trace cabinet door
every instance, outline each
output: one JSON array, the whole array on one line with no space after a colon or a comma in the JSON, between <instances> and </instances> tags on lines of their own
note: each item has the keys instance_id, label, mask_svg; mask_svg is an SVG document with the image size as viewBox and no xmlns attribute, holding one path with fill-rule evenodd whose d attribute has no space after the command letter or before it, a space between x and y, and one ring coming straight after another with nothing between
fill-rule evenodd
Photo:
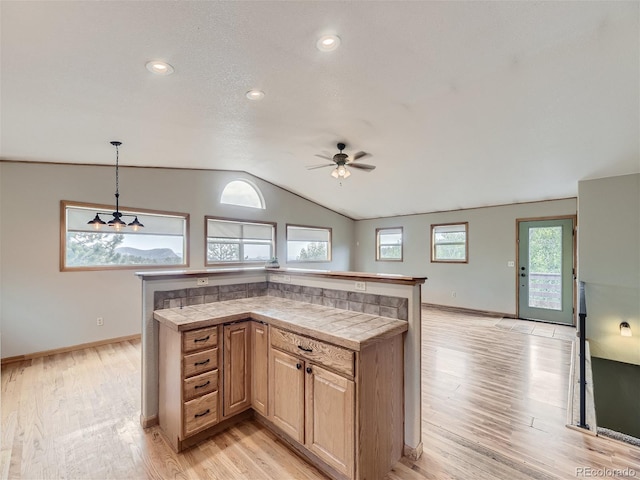
<instances>
[{"instance_id":1,"label":"cabinet door","mask_svg":"<svg viewBox=\"0 0 640 480\"><path fill-rule=\"evenodd\" d=\"M270 355L269 386L270 390L269 405L269 417L274 424L300 443L304 443L304 362L293 356L271 348Z\"/></svg>"},{"instance_id":2,"label":"cabinet door","mask_svg":"<svg viewBox=\"0 0 640 480\"><path fill-rule=\"evenodd\" d=\"M251 377L252 381L251 392L251 404L254 410L266 417L268 414L267 404L268 392L268 351L269 347L268 338L268 326L258 322L251 322L252 331L251 332L251 346L252 368Z\"/></svg>"},{"instance_id":3,"label":"cabinet door","mask_svg":"<svg viewBox=\"0 0 640 480\"><path fill-rule=\"evenodd\" d=\"M251 322L247 321L224 326L224 351L223 374L224 381L223 404L225 417L238 413L250 407L251 402L250 387L250 344Z\"/></svg>"},{"instance_id":4,"label":"cabinet door","mask_svg":"<svg viewBox=\"0 0 640 480\"><path fill-rule=\"evenodd\" d=\"M305 441L306 447L338 471L352 478L354 473L355 395L355 383L315 365L308 365L306 369L306 428Z\"/></svg>"}]
</instances>

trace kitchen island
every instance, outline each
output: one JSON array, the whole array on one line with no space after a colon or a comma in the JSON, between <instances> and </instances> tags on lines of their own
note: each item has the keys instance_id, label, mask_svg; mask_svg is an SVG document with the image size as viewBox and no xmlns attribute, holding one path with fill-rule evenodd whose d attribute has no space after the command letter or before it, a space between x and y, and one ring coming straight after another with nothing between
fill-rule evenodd
<instances>
[{"instance_id":1,"label":"kitchen island","mask_svg":"<svg viewBox=\"0 0 640 480\"><path fill-rule=\"evenodd\" d=\"M403 333L409 329L406 321L281 298L264 296L183 307L156 310L153 317L160 322L159 423L170 445L178 451L212 434L245 411L253 410L255 417L326 473L335 478L380 478L401 458L403 446Z\"/></svg>"},{"instance_id":2,"label":"kitchen island","mask_svg":"<svg viewBox=\"0 0 640 480\"><path fill-rule=\"evenodd\" d=\"M139 273L143 281L143 388L141 421L144 427L160 423L170 445L178 451L200 441L242 415L253 415L333 478L379 478L404 454L415 458L420 455L420 286L424 278L344 272L250 269L219 270Z\"/></svg>"}]
</instances>

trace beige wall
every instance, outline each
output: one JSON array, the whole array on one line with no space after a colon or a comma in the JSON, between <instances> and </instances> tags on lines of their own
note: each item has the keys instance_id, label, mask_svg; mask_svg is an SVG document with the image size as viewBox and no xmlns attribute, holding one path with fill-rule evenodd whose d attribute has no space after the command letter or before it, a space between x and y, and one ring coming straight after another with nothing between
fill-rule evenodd
<instances>
[{"instance_id":1,"label":"beige wall","mask_svg":"<svg viewBox=\"0 0 640 480\"><path fill-rule=\"evenodd\" d=\"M388 273L402 273L410 275L429 277L423 287L422 302L428 303L496 312L512 315L516 314L516 272L514 267L507 266L509 261L516 261L516 219L576 214L576 198L473 209L356 221L356 243L355 268L362 271ZM430 263L430 224L469 221L469 262L465 264ZM404 262L375 262L375 228L403 226L404 240Z\"/></svg>"},{"instance_id":2,"label":"beige wall","mask_svg":"<svg viewBox=\"0 0 640 480\"><path fill-rule=\"evenodd\" d=\"M115 180L113 167L0 162L0 287L1 354L3 358L140 333L141 309L141 281L130 270L87 272L59 272L60 200L66 200L91 203L112 204L114 199ZM308 265L318 269L351 270L351 250L353 243L353 221L248 174L239 172L180 170L176 169L120 168L121 205L130 207L190 213L190 268L204 269L204 215L211 215L277 222L277 251L281 265L286 258L285 223L333 227L333 262ZM225 185L235 178L248 179L261 189L267 206L265 211L219 204L219 197ZM104 317L104 327L96 326L96 317Z\"/></svg>"},{"instance_id":3,"label":"beige wall","mask_svg":"<svg viewBox=\"0 0 640 480\"><path fill-rule=\"evenodd\" d=\"M579 279L585 282L587 307L587 336L593 356L629 363L640 364L640 174L634 174L579 182L578 220L579 258ZM619 327L621 321L627 321L632 327L632 337L621 337Z\"/></svg>"}]
</instances>

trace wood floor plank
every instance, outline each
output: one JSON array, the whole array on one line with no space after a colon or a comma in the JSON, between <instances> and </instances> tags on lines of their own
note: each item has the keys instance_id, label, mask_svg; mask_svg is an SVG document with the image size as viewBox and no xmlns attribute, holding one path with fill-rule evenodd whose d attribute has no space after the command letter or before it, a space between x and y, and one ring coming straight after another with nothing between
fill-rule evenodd
<instances>
[{"instance_id":1,"label":"wood floor plank","mask_svg":"<svg viewBox=\"0 0 640 480\"><path fill-rule=\"evenodd\" d=\"M573 328L424 308L422 340L423 437L424 453L418 461L403 458L386 477L391 480L549 480L579 478L577 468L591 468L602 472L630 468L640 478L640 448L606 438L589 436L565 427ZM132 340L3 365L1 383L0 479L177 479L181 480L234 479L322 480L328 478L293 452L282 441L257 421L246 420L178 455L169 448L156 426L145 430L140 427L140 340Z\"/></svg>"}]
</instances>

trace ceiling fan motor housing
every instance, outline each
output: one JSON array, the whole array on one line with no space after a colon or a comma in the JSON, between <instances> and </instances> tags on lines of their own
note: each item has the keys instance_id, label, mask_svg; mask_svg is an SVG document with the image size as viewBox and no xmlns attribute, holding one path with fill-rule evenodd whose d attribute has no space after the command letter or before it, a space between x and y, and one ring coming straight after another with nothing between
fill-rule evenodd
<instances>
[{"instance_id":1,"label":"ceiling fan motor housing","mask_svg":"<svg viewBox=\"0 0 640 480\"><path fill-rule=\"evenodd\" d=\"M344 164L347 162L348 156L347 154L341 153L337 153L339 154L335 154L333 158L334 162L335 162L340 165L340 164Z\"/></svg>"}]
</instances>

